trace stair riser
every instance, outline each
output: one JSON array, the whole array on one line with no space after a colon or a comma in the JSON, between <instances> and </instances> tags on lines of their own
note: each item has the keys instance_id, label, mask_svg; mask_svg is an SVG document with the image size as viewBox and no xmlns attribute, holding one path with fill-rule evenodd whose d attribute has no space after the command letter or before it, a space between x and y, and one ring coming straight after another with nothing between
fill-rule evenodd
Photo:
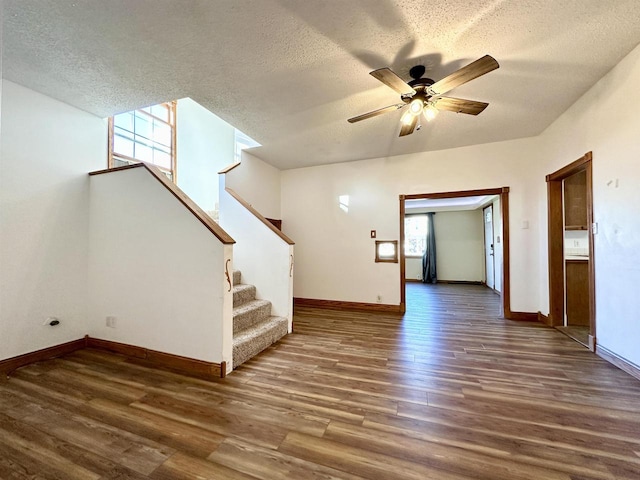
<instances>
[{"instance_id":1,"label":"stair riser","mask_svg":"<svg viewBox=\"0 0 640 480\"><path fill-rule=\"evenodd\" d=\"M233 295L233 307L236 307L242 304L255 299L256 291L255 286L249 286L252 288L247 288L240 290L234 290Z\"/></svg>"},{"instance_id":2,"label":"stair riser","mask_svg":"<svg viewBox=\"0 0 640 480\"><path fill-rule=\"evenodd\" d=\"M256 308L238 315L234 315L233 322L233 330L234 334L240 331L248 328L255 324L268 318L271 314L271 303L268 304L260 305Z\"/></svg>"},{"instance_id":3,"label":"stair riser","mask_svg":"<svg viewBox=\"0 0 640 480\"><path fill-rule=\"evenodd\" d=\"M235 368L256 355L283 337L288 333L286 320L277 324L259 337L249 341L233 345L233 366Z\"/></svg>"},{"instance_id":4,"label":"stair riser","mask_svg":"<svg viewBox=\"0 0 640 480\"><path fill-rule=\"evenodd\" d=\"M239 271L233 271L233 285L237 285L241 283L241 272Z\"/></svg>"}]
</instances>

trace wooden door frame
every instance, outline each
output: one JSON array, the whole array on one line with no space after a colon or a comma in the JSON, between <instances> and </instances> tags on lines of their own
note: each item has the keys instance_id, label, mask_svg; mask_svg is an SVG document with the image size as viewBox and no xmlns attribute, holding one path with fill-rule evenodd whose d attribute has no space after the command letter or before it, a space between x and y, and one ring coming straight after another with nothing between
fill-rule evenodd
<instances>
[{"instance_id":1,"label":"wooden door frame","mask_svg":"<svg viewBox=\"0 0 640 480\"><path fill-rule=\"evenodd\" d=\"M404 222L405 212L405 200L424 199L432 199L455 198L475 196L496 195L500 197L501 205L502 227L503 262L501 287L502 308L504 317L508 319L513 318L510 306L510 262L509 239L509 187L460 191L416 194L403 194L399 195L400 229L400 288L401 292L400 299L400 311L404 313L406 310L406 282L405 275L406 271L404 246L405 238Z\"/></svg>"},{"instance_id":2,"label":"wooden door frame","mask_svg":"<svg viewBox=\"0 0 640 480\"><path fill-rule=\"evenodd\" d=\"M547 188L548 223L548 252L549 274L549 326L564 326L565 298L564 284L565 280L564 248L563 193L563 180L581 171L586 173L588 241L589 255L589 323L590 327L589 348L595 352L596 340L595 292L595 268L593 226L593 203L592 152L587 152L584 156L556 171L546 176Z\"/></svg>"}]
</instances>

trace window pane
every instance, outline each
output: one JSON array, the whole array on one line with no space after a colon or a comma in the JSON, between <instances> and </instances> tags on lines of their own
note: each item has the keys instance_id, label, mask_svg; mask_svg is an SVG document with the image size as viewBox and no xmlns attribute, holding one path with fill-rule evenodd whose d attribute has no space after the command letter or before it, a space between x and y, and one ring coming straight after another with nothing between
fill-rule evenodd
<instances>
[{"instance_id":1,"label":"window pane","mask_svg":"<svg viewBox=\"0 0 640 480\"><path fill-rule=\"evenodd\" d=\"M114 134L114 139L113 152L119 154L124 155L130 157L134 157L134 148L133 141L130 139L120 135Z\"/></svg>"},{"instance_id":2,"label":"window pane","mask_svg":"<svg viewBox=\"0 0 640 480\"><path fill-rule=\"evenodd\" d=\"M128 131L133 133L134 127L133 120L134 116L134 112L126 112L121 114L114 116L114 126Z\"/></svg>"},{"instance_id":3,"label":"window pane","mask_svg":"<svg viewBox=\"0 0 640 480\"><path fill-rule=\"evenodd\" d=\"M174 175L172 171L174 157L173 140L175 124L175 116L173 115L172 104L162 104L116 115L113 118L112 166L133 163L142 161L154 164L163 169L164 173L171 179ZM128 162L127 157L133 159Z\"/></svg>"},{"instance_id":4,"label":"window pane","mask_svg":"<svg viewBox=\"0 0 640 480\"><path fill-rule=\"evenodd\" d=\"M151 118L143 113L135 112L135 134L141 136L147 139L152 139L152 131Z\"/></svg>"},{"instance_id":5,"label":"window pane","mask_svg":"<svg viewBox=\"0 0 640 480\"><path fill-rule=\"evenodd\" d=\"M158 104L160 105L155 105L151 107L150 108L150 113L155 116L165 121L165 122L169 122L169 110L166 105L162 104Z\"/></svg>"},{"instance_id":6,"label":"window pane","mask_svg":"<svg viewBox=\"0 0 640 480\"><path fill-rule=\"evenodd\" d=\"M165 146L170 147L171 145L171 136L172 130L170 126L156 120L153 120L153 140Z\"/></svg>"},{"instance_id":7,"label":"window pane","mask_svg":"<svg viewBox=\"0 0 640 480\"><path fill-rule=\"evenodd\" d=\"M405 217L405 255L416 256L422 256L425 250L427 231L427 225L428 217L425 215L413 215Z\"/></svg>"},{"instance_id":8,"label":"window pane","mask_svg":"<svg viewBox=\"0 0 640 480\"><path fill-rule=\"evenodd\" d=\"M153 159L153 152L151 148L141 143L136 142L135 147L135 158L141 161L152 163Z\"/></svg>"},{"instance_id":9,"label":"window pane","mask_svg":"<svg viewBox=\"0 0 640 480\"><path fill-rule=\"evenodd\" d=\"M166 168L170 170L172 166L171 157L170 152L161 150L156 148L154 151L154 155L153 164Z\"/></svg>"}]
</instances>

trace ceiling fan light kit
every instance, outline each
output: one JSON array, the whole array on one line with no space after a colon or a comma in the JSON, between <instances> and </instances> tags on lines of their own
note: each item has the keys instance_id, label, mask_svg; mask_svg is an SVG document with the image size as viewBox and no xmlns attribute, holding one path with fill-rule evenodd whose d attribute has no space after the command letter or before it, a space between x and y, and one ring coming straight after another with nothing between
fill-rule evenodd
<instances>
[{"instance_id":1,"label":"ceiling fan light kit","mask_svg":"<svg viewBox=\"0 0 640 480\"><path fill-rule=\"evenodd\" d=\"M420 130L419 118L423 115L427 122L433 120L439 111L443 110L474 115L478 115L487 107L488 103L443 96L442 95L459 86L494 70L500 67L498 63L490 54L485 56L460 69L437 82L423 76L427 69L421 65L416 65L410 69L409 74L413 79L407 83L403 80L389 68L383 68L369 72L372 76L400 94L402 103L392 105L348 119L348 123L353 123L409 106L408 110L401 117L400 137L411 134L416 128Z\"/></svg>"}]
</instances>

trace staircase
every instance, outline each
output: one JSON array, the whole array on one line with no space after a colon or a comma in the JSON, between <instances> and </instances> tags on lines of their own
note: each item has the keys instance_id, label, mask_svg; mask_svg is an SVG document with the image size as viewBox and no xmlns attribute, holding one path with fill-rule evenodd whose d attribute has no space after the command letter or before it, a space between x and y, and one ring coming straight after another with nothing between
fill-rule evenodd
<instances>
[{"instance_id":1,"label":"staircase","mask_svg":"<svg viewBox=\"0 0 640 480\"><path fill-rule=\"evenodd\" d=\"M234 369L283 337L288 333L288 323L287 318L271 316L271 301L255 299L256 291L256 286L241 283L241 271L233 271L233 365Z\"/></svg>"}]
</instances>

